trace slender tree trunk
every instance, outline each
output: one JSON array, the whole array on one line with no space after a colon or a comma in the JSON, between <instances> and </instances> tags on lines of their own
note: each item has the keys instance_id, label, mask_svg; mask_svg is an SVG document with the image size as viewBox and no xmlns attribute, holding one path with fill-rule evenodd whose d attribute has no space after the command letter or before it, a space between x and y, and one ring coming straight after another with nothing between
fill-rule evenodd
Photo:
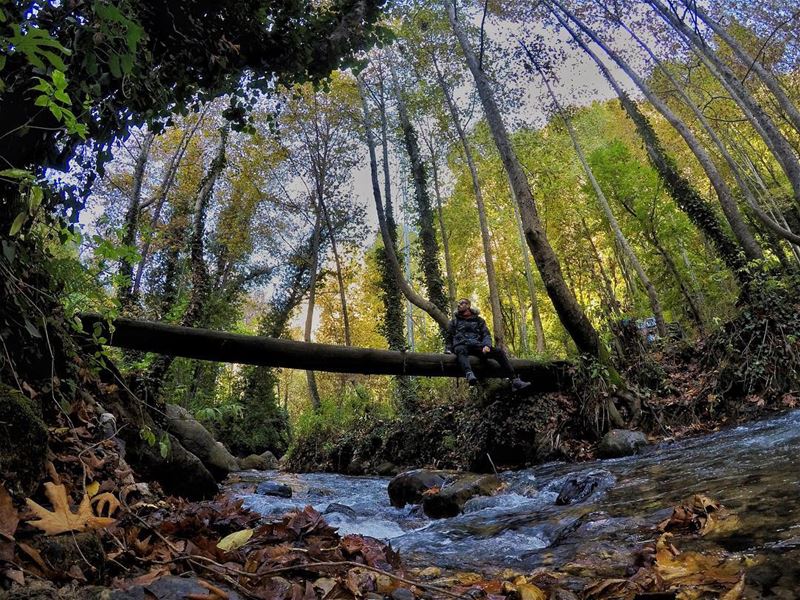
<instances>
[{"instance_id":1,"label":"slender tree trunk","mask_svg":"<svg viewBox=\"0 0 800 600\"><path fill-rule=\"evenodd\" d=\"M696 325L701 332L704 330L705 326L700 307L697 300L680 273L671 255L663 245L655 231L650 231L647 235L654 247L663 259L668 271L672 274L688 306L688 315Z\"/></svg>"},{"instance_id":2,"label":"slender tree trunk","mask_svg":"<svg viewBox=\"0 0 800 600\"><path fill-rule=\"evenodd\" d=\"M529 356L530 348L528 336L527 315L527 302L524 295L521 291L519 286L515 284L517 298L517 302L519 307L519 313L520 345L520 351L523 356ZM527 247L523 249L527 251Z\"/></svg>"},{"instance_id":3,"label":"slender tree trunk","mask_svg":"<svg viewBox=\"0 0 800 600\"><path fill-rule=\"evenodd\" d=\"M316 297L316 287L318 275L319 258L319 254L321 239L322 217L322 207L316 204L315 209L316 214L315 219L312 240L311 252L309 258L310 268L309 266L311 280L309 284L308 301L308 305L305 322L304 333L304 342L311 342L311 337ZM306 375L312 407L317 412L321 407L321 401L317 386L315 375L313 371L307 370Z\"/></svg>"},{"instance_id":4,"label":"slender tree trunk","mask_svg":"<svg viewBox=\"0 0 800 600\"><path fill-rule=\"evenodd\" d=\"M433 182L437 206L437 213L441 234L445 260L445 268L448 287L449 305L450 307L454 306L456 299L456 287L452 268L452 264L449 245L449 237L444 223L443 208L441 196L436 158L432 145L430 146Z\"/></svg>"},{"instance_id":5,"label":"slender tree trunk","mask_svg":"<svg viewBox=\"0 0 800 600\"><path fill-rule=\"evenodd\" d=\"M516 199L512 199L512 205L519 238L521 255L522 255L527 287L531 308L535 334L536 338L536 352L539 354L546 352L546 342L537 297L533 271L530 261L530 251L526 242L525 234Z\"/></svg>"},{"instance_id":6,"label":"slender tree trunk","mask_svg":"<svg viewBox=\"0 0 800 600\"><path fill-rule=\"evenodd\" d=\"M381 330L391 350L403 351L406 347L405 324L403 305L403 295L389 260L388 253L385 247L378 249L378 264L381 276L385 314ZM380 87L380 100L378 105L381 122L381 138L383 162L384 189L386 195L385 212L384 216L388 232L388 240L396 257L397 249L397 230L392 203L390 169L388 147L388 128L383 84L381 80ZM399 386L403 398L408 383L400 380ZM385 245L387 238L383 238Z\"/></svg>"},{"instance_id":7,"label":"slender tree trunk","mask_svg":"<svg viewBox=\"0 0 800 600\"><path fill-rule=\"evenodd\" d=\"M366 95L362 81L358 79L364 117L364 123L365 135L370 157L370 165L373 193L382 238L389 265L397 283L403 293L410 302L426 312L436 321L440 328L445 329L449 323L449 317L432 302L419 295L410 285L403 275L403 271L396 254L395 247L389 230L381 196L374 137L372 131L371 119L367 102Z\"/></svg>"},{"instance_id":8,"label":"slender tree trunk","mask_svg":"<svg viewBox=\"0 0 800 600\"><path fill-rule=\"evenodd\" d=\"M632 79L648 100L682 137L702 167L715 191L725 215L737 240L742 247L748 259L763 259L763 253L741 215L732 193L724 178L703 146L686 124L654 93L650 87L621 56L602 41L596 33L587 26L559 0L546 0L560 9ZM553 12L562 24L563 19L554 8Z\"/></svg>"},{"instance_id":9,"label":"slender tree trunk","mask_svg":"<svg viewBox=\"0 0 800 600\"><path fill-rule=\"evenodd\" d=\"M495 342L498 347L505 347L505 333L502 318L500 300L491 246L491 240L485 206L479 180L477 168L473 159L471 146L460 122L460 117L456 106L446 82L440 70L436 57L432 54L432 59L439 85L443 93L451 115L452 120L462 146L470 173L478 213L490 301Z\"/></svg>"},{"instance_id":10,"label":"slender tree trunk","mask_svg":"<svg viewBox=\"0 0 800 600\"><path fill-rule=\"evenodd\" d=\"M614 214L602 189L584 155L571 122L564 112L548 81L540 71L546 87L557 109L561 116L580 162L586 175L590 182L603 212L622 251L632 266L644 287L657 323L657 329L660 336L666 337L667 331L659 296L654 286L650 280L623 232Z\"/></svg>"},{"instance_id":11,"label":"slender tree trunk","mask_svg":"<svg viewBox=\"0 0 800 600\"><path fill-rule=\"evenodd\" d=\"M190 266L192 290L188 307L181 321L182 325L190 327L201 326L202 322L202 313L208 298L210 287L210 281L208 269L204 255L205 246L204 241L206 217L209 204L214 192L214 188L218 178L225 166L228 131L225 127L221 132L221 137L219 149L204 180L201 184L199 193L197 194L194 211L192 232L190 240Z\"/></svg>"},{"instance_id":12,"label":"slender tree trunk","mask_svg":"<svg viewBox=\"0 0 800 600\"><path fill-rule=\"evenodd\" d=\"M324 216L325 223L331 243L336 269L337 280L342 311L342 316L345 346L351 346L351 334L343 273L341 261L329 213L323 199L319 197L319 205Z\"/></svg>"},{"instance_id":13,"label":"slender tree trunk","mask_svg":"<svg viewBox=\"0 0 800 600\"><path fill-rule=\"evenodd\" d=\"M762 208L745 180L740 166L732 156L727 147L700 109L687 93L684 88L664 65L648 45L632 30L620 20L616 19L617 23L627 31L632 37L648 54L662 73L669 81L682 100L690 109L726 162L740 189L747 204L758 218L770 231L778 236L796 243L800 242L800 238L789 229L784 227Z\"/></svg>"},{"instance_id":14,"label":"slender tree trunk","mask_svg":"<svg viewBox=\"0 0 800 600\"><path fill-rule=\"evenodd\" d=\"M191 130L184 131L175 153L171 156L170 161L166 169L155 200L155 206L151 220L149 236L145 239L141 253L141 257L135 275L131 294L135 298L139 296L142 277L148 260L153 237L155 233L155 229L160 221L161 213L166 203L169 192L173 184L182 159L191 140L202 122L205 115L205 109Z\"/></svg>"},{"instance_id":15,"label":"slender tree trunk","mask_svg":"<svg viewBox=\"0 0 800 600\"><path fill-rule=\"evenodd\" d=\"M468 66L473 75L489 126L503 163L508 175L518 203L527 241L535 260L548 294L561 321L574 341L580 352L600 358L603 353L598 335L565 282L558 259L549 243L539 218L538 212L529 183L511 144L510 139L493 96L488 79L481 69L465 33L456 18L454 5L448 1L447 8L451 25L467 60Z\"/></svg>"},{"instance_id":16,"label":"slender tree trunk","mask_svg":"<svg viewBox=\"0 0 800 600\"><path fill-rule=\"evenodd\" d=\"M681 257L688 274L693 289L694 289L700 305L705 305L705 297L702 291L702 288L698 281L692 264L691 263L685 247L681 242L680 246L681 252Z\"/></svg>"},{"instance_id":17,"label":"slender tree trunk","mask_svg":"<svg viewBox=\"0 0 800 600\"><path fill-rule=\"evenodd\" d=\"M410 159L412 175L419 220L419 234L422 250L421 257L422 269L428 295L432 303L442 312L446 314L449 310L447 299L444 290L443 280L439 263L439 250L434 228L430 199L427 188L427 178L419 147L416 133L411 123L395 72L392 66L392 75L395 94L398 106L398 113L406 149Z\"/></svg>"},{"instance_id":18,"label":"slender tree trunk","mask_svg":"<svg viewBox=\"0 0 800 600\"><path fill-rule=\"evenodd\" d=\"M717 216L687 179L681 175L674 162L665 152L654 130L646 117L622 88L616 79L598 56L556 10L552 12L578 44L595 62L620 99L624 109L633 122L645 146L650 162L659 174L670 194L677 204L687 215L695 226L710 240L728 268L734 273L740 283L747 283L750 279L745 260L737 245L724 229Z\"/></svg>"},{"instance_id":19,"label":"slender tree trunk","mask_svg":"<svg viewBox=\"0 0 800 600\"><path fill-rule=\"evenodd\" d=\"M130 205L126 213L122 242L123 246L135 247L136 243L141 206L141 198L145 172L151 146L155 136L154 132L148 131L141 142L141 148L134 165L133 182ZM123 258L119 263L118 271L123 280L118 296L123 314L129 311L134 300L132 293L133 285L133 265L129 258Z\"/></svg>"},{"instance_id":20,"label":"slender tree trunk","mask_svg":"<svg viewBox=\"0 0 800 600\"><path fill-rule=\"evenodd\" d=\"M586 223L585 218L581 215L581 222L585 236L588 241L600 275L600 279L602 283L601 290L606 299L609 321L621 316L620 303L614 291L614 286L613 286L603 263L602 257L592 237L591 232ZM592 273L594 276L594 269Z\"/></svg>"},{"instance_id":21,"label":"slender tree trunk","mask_svg":"<svg viewBox=\"0 0 800 600\"><path fill-rule=\"evenodd\" d=\"M662 18L684 37L704 64L719 81L739 106L745 116L765 142L784 170L793 188L795 200L800 206L800 162L787 140L773 121L734 73L712 50L701 36L688 26L669 8L659 0L646 0Z\"/></svg>"}]
</instances>

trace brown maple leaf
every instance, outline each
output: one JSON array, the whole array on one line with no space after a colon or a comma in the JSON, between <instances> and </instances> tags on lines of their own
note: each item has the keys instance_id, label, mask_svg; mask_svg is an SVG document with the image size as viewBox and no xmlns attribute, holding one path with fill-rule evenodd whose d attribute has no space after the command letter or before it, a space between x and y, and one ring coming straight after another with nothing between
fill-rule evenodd
<instances>
[{"instance_id":1,"label":"brown maple leaf","mask_svg":"<svg viewBox=\"0 0 800 600\"><path fill-rule=\"evenodd\" d=\"M45 492L53 507L52 511L48 510L29 498L25 500L31 511L40 519L28 521L31 525L45 532L47 536L72 531L84 531L89 529L104 528L114 523L115 519L94 516L89 496L85 494L76 512L72 513L64 485L56 485L48 481L45 485Z\"/></svg>"}]
</instances>

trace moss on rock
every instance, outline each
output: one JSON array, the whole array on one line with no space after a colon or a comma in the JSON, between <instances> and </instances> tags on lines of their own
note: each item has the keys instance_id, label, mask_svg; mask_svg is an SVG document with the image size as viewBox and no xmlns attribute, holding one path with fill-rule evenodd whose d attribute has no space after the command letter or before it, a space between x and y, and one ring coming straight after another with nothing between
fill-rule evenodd
<instances>
[{"instance_id":1,"label":"moss on rock","mask_svg":"<svg viewBox=\"0 0 800 600\"><path fill-rule=\"evenodd\" d=\"M0 383L0 475L9 491L17 495L28 496L32 495L44 478L47 455L47 429L41 417L34 408L31 402L20 392Z\"/></svg>"}]
</instances>

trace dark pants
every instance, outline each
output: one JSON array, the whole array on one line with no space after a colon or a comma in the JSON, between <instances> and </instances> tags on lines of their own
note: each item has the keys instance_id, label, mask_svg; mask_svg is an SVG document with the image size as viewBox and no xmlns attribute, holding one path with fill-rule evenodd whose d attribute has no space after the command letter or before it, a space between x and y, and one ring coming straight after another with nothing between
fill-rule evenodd
<instances>
[{"instance_id":1,"label":"dark pants","mask_svg":"<svg viewBox=\"0 0 800 600\"><path fill-rule=\"evenodd\" d=\"M464 373L472 371L469 359L470 355L477 356L483 360L491 358L497 361L506 373L506 376L513 378L516 376L515 372L506 353L499 348L491 347L489 352L485 353L482 350L483 346L477 345L458 345L454 347L454 352L457 358L459 365Z\"/></svg>"}]
</instances>

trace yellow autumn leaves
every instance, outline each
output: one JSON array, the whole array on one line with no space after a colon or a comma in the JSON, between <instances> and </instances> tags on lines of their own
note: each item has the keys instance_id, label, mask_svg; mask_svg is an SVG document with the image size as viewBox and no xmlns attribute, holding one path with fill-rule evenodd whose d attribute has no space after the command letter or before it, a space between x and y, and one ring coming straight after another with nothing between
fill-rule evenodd
<instances>
[{"instance_id":1,"label":"yellow autumn leaves","mask_svg":"<svg viewBox=\"0 0 800 600\"><path fill-rule=\"evenodd\" d=\"M106 528L117 521L110 516L120 508L120 502L111 493L96 494L100 485L90 484L76 512L71 511L65 486L48 482L44 485L46 495L52 505L53 510L48 510L29 498L25 500L29 508L38 519L30 520L29 524L41 530L47 535L53 535L73 531L79 532L91 529ZM101 516L104 512L107 516Z\"/></svg>"}]
</instances>

